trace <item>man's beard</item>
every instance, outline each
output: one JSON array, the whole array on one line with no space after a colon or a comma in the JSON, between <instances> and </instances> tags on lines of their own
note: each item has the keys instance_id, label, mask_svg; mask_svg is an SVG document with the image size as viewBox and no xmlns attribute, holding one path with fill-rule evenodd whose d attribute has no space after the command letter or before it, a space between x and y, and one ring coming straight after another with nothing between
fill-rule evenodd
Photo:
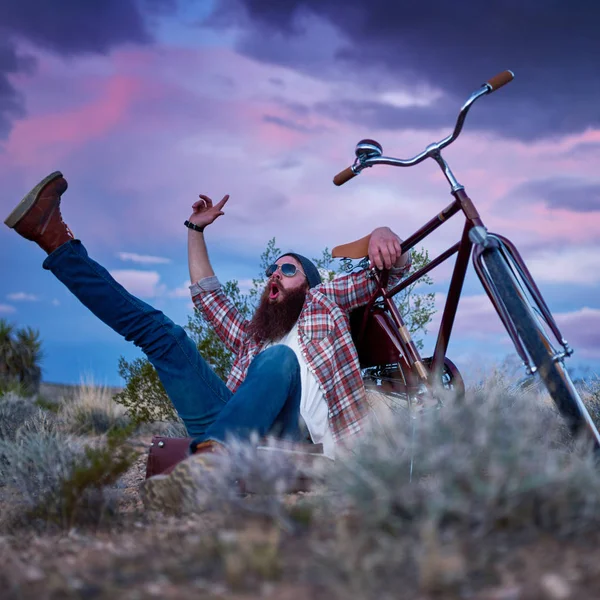
<instances>
[{"instance_id":1,"label":"man's beard","mask_svg":"<svg viewBox=\"0 0 600 600\"><path fill-rule=\"evenodd\" d=\"M291 290L285 290L281 285L277 284L279 291L279 300L274 303L269 303L269 295L272 284L268 284L263 293L259 304L249 325L249 333L262 341L272 342L280 339L290 331L298 319L306 298L307 288L303 287Z\"/></svg>"}]
</instances>

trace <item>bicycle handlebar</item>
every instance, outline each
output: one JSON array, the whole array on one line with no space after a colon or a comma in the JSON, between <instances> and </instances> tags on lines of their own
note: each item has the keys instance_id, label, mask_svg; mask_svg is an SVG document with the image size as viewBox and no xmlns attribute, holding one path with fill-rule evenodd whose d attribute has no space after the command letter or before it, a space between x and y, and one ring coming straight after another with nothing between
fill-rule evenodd
<instances>
[{"instance_id":1,"label":"bicycle handlebar","mask_svg":"<svg viewBox=\"0 0 600 600\"><path fill-rule=\"evenodd\" d=\"M491 78L472 94L462 107L460 111L452 134L436 143L431 144L423 151L410 159L398 159L390 157L385 157L376 149L370 148L370 152L357 151L357 157L353 165L343 170L334 177L333 181L336 186L342 185L360 173L364 168L379 164L383 164L406 167L415 165L430 157L439 156L439 152L457 139L460 134L468 112L473 103L482 96L493 92L514 79L514 72L506 70Z\"/></svg>"},{"instance_id":2,"label":"bicycle handlebar","mask_svg":"<svg viewBox=\"0 0 600 600\"><path fill-rule=\"evenodd\" d=\"M345 183L357 175L357 174L352 167L348 167L334 176L333 181L335 185L339 186Z\"/></svg>"},{"instance_id":3,"label":"bicycle handlebar","mask_svg":"<svg viewBox=\"0 0 600 600\"><path fill-rule=\"evenodd\" d=\"M498 89L506 84L510 82L514 79L514 74L511 70L507 70L500 73L487 81L487 85L491 87L490 93Z\"/></svg>"}]
</instances>

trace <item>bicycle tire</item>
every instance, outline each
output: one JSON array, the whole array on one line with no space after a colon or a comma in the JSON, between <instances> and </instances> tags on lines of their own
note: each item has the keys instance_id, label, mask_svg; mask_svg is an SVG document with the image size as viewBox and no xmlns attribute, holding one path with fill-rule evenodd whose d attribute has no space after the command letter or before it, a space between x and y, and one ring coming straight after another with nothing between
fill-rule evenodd
<instances>
[{"instance_id":1,"label":"bicycle tire","mask_svg":"<svg viewBox=\"0 0 600 600\"><path fill-rule=\"evenodd\" d=\"M512 272L504 257L498 249L490 249L483 252L482 257L497 293L514 323L517 332L539 375L560 413L566 421L572 433L576 436L585 431L590 434L597 448L600 446L599 434L585 406L573 384L562 362L554 359L554 351L551 343L533 315L531 305L521 294Z\"/></svg>"}]
</instances>

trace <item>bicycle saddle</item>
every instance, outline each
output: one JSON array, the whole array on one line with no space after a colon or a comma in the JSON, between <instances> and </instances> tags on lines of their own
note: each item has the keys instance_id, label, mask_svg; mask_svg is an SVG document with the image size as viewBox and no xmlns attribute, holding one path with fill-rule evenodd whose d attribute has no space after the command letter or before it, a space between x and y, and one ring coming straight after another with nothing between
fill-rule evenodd
<instances>
[{"instance_id":1,"label":"bicycle saddle","mask_svg":"<svg viewBox=\"0 0 600 600\"><path fill-rule=\"evenodd\" d=\"M356 241L334 247L331 253L333 258L341 258L360 259L368 256L368 247L371 235L370 234Z\"/></svg>"}]
</instances>

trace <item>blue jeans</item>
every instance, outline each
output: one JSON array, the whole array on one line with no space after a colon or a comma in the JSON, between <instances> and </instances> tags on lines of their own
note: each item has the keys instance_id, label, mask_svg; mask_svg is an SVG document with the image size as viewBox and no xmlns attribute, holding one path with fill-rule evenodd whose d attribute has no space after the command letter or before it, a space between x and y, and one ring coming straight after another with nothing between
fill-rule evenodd
<instances>
[{"instance_id":1,"label":"blue jeans","mask_svg":"<svg viewBox=\"0 0 600 600\"><path fill-rule=\"evenodd\" d=\"M261 437L267 434L294 440L302 439L299 421L301 386L298 360L292 350L285 346L275 345L259 354L252 362L244 381L233 395L223 381L213 372L183 328L177 325L162 313L129 293L100 265L89 257L86 250L79 240L73 240L61 246L46 258L42 267L49 270L96 316L127 340L132 342L144 352L154 367L170 399L194 441L192 445L209 439L225 442L230 435L242 440L248 440L253 432Z\"/></svg>"}]
</instances>

